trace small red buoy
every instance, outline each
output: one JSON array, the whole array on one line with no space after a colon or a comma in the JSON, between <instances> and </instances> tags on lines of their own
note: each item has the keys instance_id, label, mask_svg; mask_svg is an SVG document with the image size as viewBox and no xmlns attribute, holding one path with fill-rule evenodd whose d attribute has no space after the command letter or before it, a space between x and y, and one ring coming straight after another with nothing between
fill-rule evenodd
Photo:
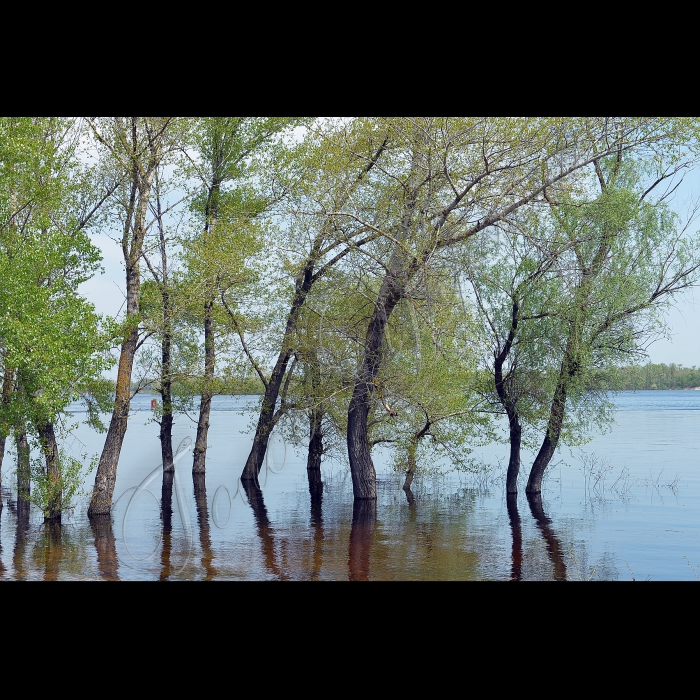
<instances>
[{"instance_id":1,"label":"small red buoy","mask_svg":"<svg viewBox=\"0 0 700 700\"><path fill-rule=\"evenodd\" d=\"M153 399L151 405L152 410L156 410L158 405L158 403L156 399Z\"/></svg>"}]
</instances>

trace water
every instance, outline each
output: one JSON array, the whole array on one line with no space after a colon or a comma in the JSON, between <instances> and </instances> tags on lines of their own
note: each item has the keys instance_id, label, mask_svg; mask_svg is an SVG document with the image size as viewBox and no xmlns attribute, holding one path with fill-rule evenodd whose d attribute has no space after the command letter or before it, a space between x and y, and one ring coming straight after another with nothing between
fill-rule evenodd
<instances>
[{"instance_id":1,"label":"water","mask_svg":"<svg viewBox=\"0 0 700 700\"><path fill-rule=\"evenodd\" d=\"M192 484L190 443L195 436L195 425L185 417L178 419L174 441L182 446L173 498L172 529L164 528L160 505L162 483L157 425L148 424L151 397L137 397L119 471L113 527L92 528L86 518L87 501L83 498L61 529L48 528L34 509L26 516L18 512L7 455L0 518L0 579L11 580L494 580L699 580L700 468L700 392L642 392L619 395L616 425L581 452L562 451L550 473L540 508L523 497L515 504L505 501L502 474L498 468L479 478L455 474L415 481L416 506L410 508L401 489L402 480L377 459L381 487L376 525L366 513L353 511L352 487L347 468L341 464L324 464L325 491L322 506L312 504L306 481L305 458L275 439L262 479L264 500L240 491L238 479L251 442L248 432L253 413L244 413L256 400L221 397L214 404L206 488ZM99 454L104 438L81 426L71 447L74 454ZM504 463L508 448L495 446L479 451L486 464Z\"/></svg>"}]
</instances>

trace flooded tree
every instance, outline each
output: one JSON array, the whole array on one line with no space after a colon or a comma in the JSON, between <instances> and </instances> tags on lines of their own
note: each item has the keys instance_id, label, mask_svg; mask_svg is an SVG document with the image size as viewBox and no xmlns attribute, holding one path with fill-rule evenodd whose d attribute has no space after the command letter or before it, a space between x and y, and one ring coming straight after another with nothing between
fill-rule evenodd
<instances>
[{"instance_id":1,"label":"flooded tree","mask_svg":"<svg viewBox=\"0 0 700 700\"><path fill-rule=\"evenodd\" d=\"M88 119L95 140L101 149L106 169L114 173L121 184L113 211L114 223L120 230L120 243L124 258L126 277L126 315L123 328L115 402L109 429L98 467L89 513L91 517L109 516L111 510L119 460L128 424L132 393L131 381L136 355L142 343L140 328L141 267L143 248L149 225L149 207L152 201L156 176L159 170L173 153L177 153L181 143L181 129L185 118L171 117L104 117Z\"/></svg>"},{"instance_id":2,"label":"flooded tree","mask_svg":"<svg viewBox=\"0 0 700 700\"><path fill-rule=\"evenodd\" d=\"M559 304L553 308L554 327L550 327L560 358L544 439L530 474L528 494L540 495L544 476L566 432L575 436L588 421L610 421L604 392L596 389L596 370L613 371L633 358L643 357L648 344L662 333L664 314L677 295L697 283L700 276L700 240L687 236L687 230L665 203L666 190L655 198L656 185L664 178L652 177L652 187L648 185L639 164L625 159L621 155L596 162L596 174L600 190L596 198L588 201L579 199L552 208L555 226L572 244L560 266L564 283Z\"/></svg>"},{"instance_id":3,"label":"flooded tree","mask_svg":"<svg viewBox=\"0 0 700 700\"><path fill-rule=\"evenodd\" d=\"M348 411L348 448L356 500L377 499L376 474L372 460L369 433L370 416L377 398L378 381L385 354L385 340L389 321L414 282L441 252L457 247L484 233L522 209L544 201L547 191L570 180L597 160L618 151L621 142L627 148L665 137L676 128L673 118L547 118L491 117L479 118L399 117L381 119L392 145L390 162L382 165L385 178L393 184L392 206L381 206L382 221L363 219L356 211L338 212L338 219L359 220L374 231L380 230L388 245L382 263L384 274L364 343L364 356Z\"/></svg>"},{"instance_id":4,"label":"flooded tree","mask_svg":"<svg viewBox=\"0 0 700 700\"><path fill-rule=\"evenodd\" d=\"M0 179L9 197L0 206L6 219L0 229L0 298L7 309L0 319L4 376L0 421L0 433L6 437L14 432L20 444L21 466L20 475L22 499L30 500L30 481L35 481L31 498L49 521L58 522L76 489L80 478L60 448L58 423L64 420L68 406L83 396L89 384L100 381L101 373L110 365L102 355L108 340L93 306L79 294L79 287L97 271L100 258L88 235L104 203L116 187L108 179L97 177L79 159L81 133L79 120L53 117L5 118L0 143L5 150ZM33 439L43 456L44 466L35 466L24 454Z\"/></svg>"},{"instance_id":5,"label":"flooded tree","mask_svg":"<svg viewBox=\"0 0 700 700\"><path fill-rule=\"evenodd\" d=\"M371 118L357 118L350 120L325 120L310 129L303 144L298 149L291 167L277 174L288 194L279 204L279 224L270 230L268 251L276 253L282 273L276 285L268 285L268 298L278 300L276 306L282 311L267 323L276 333L261 342L266 354L276 357L270 372L266 370L242 335L241 342L251 363L265 388L252 448L242 475L242 480L257 482L274 429L289 411L285 393L298 369L299 325L303 310L313 289L338 265L351 255L380 237L372 228L346 219L341 223L334 213L357 202L366 201L379 163L386 155L387 139Z\"/></svg>"},{"instance_id":6,"label":"flooded tree","mask_svg":"<svg viewBox=\"0 0 700 700\"><path fill-rule=\"evenodd\" d=\"M200 230L186 242L186 254L189 282L194 292L193 304L200 303L199 315L204 334L204 369L193 470L196 475L205 473L208 434L213 396L217 393L217 342L226 331L226 316L222 319L222 297L234 325L240 330L246 327L238 311L240 305L232 301L253 277L246 261L260 249L259 237L251 223L265 212L276 198L273 183L257 180L260 161L271 158L284 158L283 134L305 123L305 117L198 117L196 123L193 147L192 175L203 187L201 195L194 200L193 212Z\"/></svg>"}]
</instances>

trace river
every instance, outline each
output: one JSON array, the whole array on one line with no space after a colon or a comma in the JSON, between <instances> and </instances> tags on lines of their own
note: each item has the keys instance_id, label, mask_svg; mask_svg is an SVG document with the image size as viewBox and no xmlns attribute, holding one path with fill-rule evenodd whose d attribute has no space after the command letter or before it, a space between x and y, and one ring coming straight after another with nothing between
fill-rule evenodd
<instances>
[{"instance_id":1,"label":"river","mask_svg":"<svg viewBox=\"0 0 700 700\"><path fill-rule=\"evenodd\" d=\"M17 507L11 454L5 460L0 521L0 580L242 580L526 581L535 580L700 581L700 392L641 392L618 395L616 423L581 450L562 450L549 474L542 503L529 503L525 496L511 503L504 496L502 468L508 449L497 445L477 451L487 468L482 475L449 474L415 480L415 504L410 507L402 490L402 477L391 472L378 454L380 489L376 520L353 508L351 480L343 464L324 463L325 490L322 503L310 500L303 457L276 438L262 478L263 498L241 492L237 481L250 446L251 400L222 397L214 401L207 482L194 484L191 474L191 446L196 426L186 417L178 417L174 440L181 448L174 488L172 527L165 527L160 506L162 480L157 426L148 422L151 397L137 397L121 461L112 526L92 527L86 518L87 498L83 496L60 528L45 526L34 507L26 516ZM99 454L104 437L81 425L68 447L75 454Z\"/></svg>"}]
</instances>

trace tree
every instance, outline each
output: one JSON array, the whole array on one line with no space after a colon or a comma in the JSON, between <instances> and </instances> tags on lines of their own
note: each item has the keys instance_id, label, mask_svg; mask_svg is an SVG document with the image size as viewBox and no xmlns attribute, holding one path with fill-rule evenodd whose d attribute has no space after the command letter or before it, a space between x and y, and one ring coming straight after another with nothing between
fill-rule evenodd
<instances>
[{"instance_id":1,"label":"tree","mask_svg":"<svg viewBox=\"0 0 700 700\"><path fill-rule=\"evenodd\" d=\"M2 412L3 435L15 432L18 455L18 488L21 501L30 501L30 480L37 486L33 498L49 521L58 521L80 483L80 469L59 448L57 430L69 404L83 396L86 387L97 380L108 365L104 355L105 337L94 309L78 293L79 286L93 275L99 264L99 252L91 243L86 232L110 191L103 192L79 166L77 155L80 134L75 119L29 117L10 125L5 146L20 132L22 149L4 151L5 181L14 202L25 202L9 216L0 236L0 294L5 312L0 319L0 335L3 339L4 373ZM36 435L45 462L32 469L29 438Z\"/></svg>"},{"instance_id":2,"label":"tree","mask_svg":"<svg viewBox=\"0 0 700 700\"><path fill-rule=\"evenodd\" d=\"M492 411L507 418L510 449L506 488L508 494L517 495L522 447L538 439L549 412L553 378L551 367L559 358L553 341L552 317L563 293L561 281L561 259L573 243L543 224L537 211L519 213L516 217L495 229L491 238L484 237L467 248L459 259L457 274L464 274L471 292L468 307L475 306L485 349L484 364L489 380L482 390L485 401Z\"/></svg>"},{"instance_id":3,"label":"tree","mask_svg":"<svg viewBox=\"0 0 700 700\"><path fill-rule=\"evenodd\" d=\"M637 163L620 155L595 162L600 194L592 201L574 201L552 207L555 225L573 243L566 259L567 269L563 302L556 314L556 334L561 360L554 390L546 433L531 472L527 490L529 495L540 495L545 473L561 441L567 418L578 413L584 420L603 403L595 391L595 371L626 364L630 358L643 356L646 348L663 327L663 312L680 293L698 282L700 267L700 238L691 239L661 197L651 198L656 188L647 186Z\"/></svg>"},{"instance_id":4,"label":"tree","mask_svg":"<svg viewBox=\"0 0 700 700\"><path fill-rule=\"evenodd\" d=\"M357 210L348 209L334 213L337 220L357 220L393 243L382 262L385 271L364 344L364 359L355 381L355 387L348 413L348 447L356 499L377 500L376 474L372 460L368 421L376 398L377 381L384 359L384 347L389 320L419 274L429 267L438 254L475 238L520 210L543 200L547 191L570 180L594 162L619 151L661 142L678 144L679 131L688 125L676 118L592 117L567 118L525 117L468 118L408 117L404 118L381 118L392 154L391 162L382 165L386 180L394 183L393 207L385 210L382 223L370 222Z\"/></svg>"},{"instance_id":5,"label":"tree","mask_svg":"<svg viewBox=\"0 0 700 700\"><path fill-rule=\"evenodd\" d=\"M202 195L195 200L194 213L201 232L189 240L187 247L188 268L200 291L203 310L204 349L204 375L193 469L195 474L205 474L208 435L212 401L215 389L217 342L217 311L221 295L225 296L250 278L245 261L258 250L257 238L246 224L261 215L270 205L269 197L253 187L257 164L279 137L308 119L303 117L199 117L194 142L193 173L203 184Z\"/></svg>"},{"instance_id":6,"label":"tree","mask_svg":"<svg viewBox=\"0 0 700 700\"><path fill-rule=\"evenodd\" d=\"M356 118L349 120L323 120L310 128L303 143L290 154L290 165L282 170L274 163L276 175L286 193L278 208L277 225L271 227L266 249L272 258L273 252L279 261L276 274L281 275L269 285L284 300L278 303L286 310L269 352L277 357L270 372L266 372L241 334L242 346L265 388L252 448L242 475L242 481L257 483L273 431L290 408L280 397L299 368L296 345L301 316L310 294L317 284L350 255L381 237L372 227L336 217L335 212L353 202L377 203L367 195L373 190L373 179L386 152L387 140L372 118Z\"/></svg>"},{"instance_id":7,"label":"tree","mask_svg":"<svg viewBox=\"0 0 700 700\"><path fill-rule=\"evenodd\" d=\"M155 181L158 172L173 154L177 153L182 142L182 129L186 124L186 118L170 117L92 117L87 119L97 144L101 147L106 168L117 173L117 178L122 184L115 207L114 216L120 227L120 241L124 258L126 277L126 310L120 354L115 403L105 444L98 467L89 513L91 518L110 515L119 459L127 429L132 396L131 383L135 357L142 342L139 331L140 323L141 267L143 248L149 226L149 207L153 198Z\"/></svg>"}]
</instances>

